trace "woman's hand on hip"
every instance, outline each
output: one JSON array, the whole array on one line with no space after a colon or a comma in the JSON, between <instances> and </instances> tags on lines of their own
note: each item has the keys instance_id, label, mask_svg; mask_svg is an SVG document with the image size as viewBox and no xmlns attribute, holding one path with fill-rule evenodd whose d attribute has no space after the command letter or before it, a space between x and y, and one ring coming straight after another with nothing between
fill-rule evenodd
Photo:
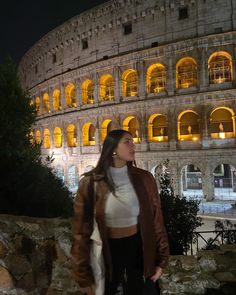
<instances>
[{"instance_id":1,"label":"woman's hand on hip","mask_svg":"<svg viewBox=\"0 0 236 295\"><path fill-rule=\"evenodd\" d=\"M163 272L163 269L161 267L157 266L155 272L155 273L150 279L155 282L160 278Z\"/></svg>"},{"instance_id":2,"label":"woman's hand on hip","mask_svg":"<svg viewBox=\"0 0 236 295\"><path fill-rule=\"evenodd\" d=\"M93 286L89 286L89 287L80 288L80 290L83 294L90 295L95 295L95 291Z\"/></svg>"}]
</instances>

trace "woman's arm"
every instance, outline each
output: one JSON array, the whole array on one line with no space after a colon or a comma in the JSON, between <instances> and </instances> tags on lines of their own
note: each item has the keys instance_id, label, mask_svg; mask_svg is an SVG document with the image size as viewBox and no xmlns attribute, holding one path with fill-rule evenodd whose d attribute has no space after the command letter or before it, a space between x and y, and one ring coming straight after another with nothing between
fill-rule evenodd
<instances>
[{"instance_id":1,"label":"woman's arm","mask_svg":"<svg viewBox=\"0 0 236 295\"><path fill-rule=\"evenodd\" d=\"M71 251L71 260L73 273L81 288L88 287L93 285L94 281L92 270L90 266L90 237L93 230L93 196L90 195L90 177L84 177L80 182L79 188L76 197L74 201L74 216L72 220L72 225L73 241Z\"/></svg>"},{"instance_id":2,"label":"woman's arm","mask_svg":"<svg viewBox=\"0 0 236 295\"><path fill-rule=\"evenodd\" d=\"M152 198L154 217L154 222L156 239L157 245L156 244L157 250L157 262L156 260L157 272L158 274L162 272L162 270L166 265L167 267L169 256L169 246L168 239L165 226L164 224L162 211L161 208L161 203L159 194L155 178L151 175L152 183Z\"/></svg>"}]
</instances>

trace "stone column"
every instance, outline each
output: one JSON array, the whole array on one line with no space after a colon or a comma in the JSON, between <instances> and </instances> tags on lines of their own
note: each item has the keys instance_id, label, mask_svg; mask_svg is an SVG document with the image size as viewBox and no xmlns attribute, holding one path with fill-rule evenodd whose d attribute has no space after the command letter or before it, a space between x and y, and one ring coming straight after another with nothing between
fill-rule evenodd
<instances>
[{"instance_id":1,"label":"stone column","mask_svg":"<svg viewBox=\"0 0 236 295\"><path fill-rule=\"evenodd\" d=\"M79 107L82 105L82 97L81 86L81 82L79 78L75 79L76 97L76 106Z\"/></svg>"},{"instance_id":2,"label":"stone column","mask_svg":"<svg viewBox=\"0 0 236 295\"><path fill-rule=\"evenodd\" d=\"M205 169L206 170L202 172L202 186L204 198L209 201L213 200L214 198L214 178L213 173L210 166L206 164Z\"/></svg>"},{"instance_id":3,"label":"stone column","mask_svg":"<svg viewBox=\"0 0 236 295\"><path fill-rule=\"evenodd\" d=\"M139 95L140 99L144 99L146 96L146 88L145 84L146 86L145 80L146 74L144 72L144 62L143 60L139 60L137 63L138 82L138 97Z\"/></svg>"},{"instance_id":4,"label":"stone column","mask_svg":"<svg viewBox=\"0 0 236 295\"><path fill-rule=\"evenodd\" d=\"M148 140L148 129L147 118L146 113L142 113L140 117L140 125L141 141L141 151L147 151L149 149Z\"/></svg>"},{"instance_id":5,"label":"stone column","mask_svg":"<svg viewBox=\"0 0 236 295\"><path fill-rule=\"evenodd\" d=\"M63 111L66 107L65 94L65 89L64 82L61 82L59 87L60 89L61 103L61 108Z\"/></svg>"},{"instance_id":6,"label":"stone column","mask_svg":"<svg viewBox=\"0 0 236 295\"><path fill-rule=\"evenodd\" d=\"M177 126L178 122L177 121L177 117L175 111L170 109L168 113L167 122L168 120L168 138L170 150L176 150L177 144L177 139L178 141L177 134Z\"/></svg>"},{"instance_id":7,"label":"stone column","mask_svg":"<svg viewBox=\"0 0 236 295\"><path fill-rule=\"evenodd\" d=\"M51 87L50 86L48 91L49 97L50 109L50 113L53 113L54 112L53 101L53 88Z\"/></svg>"},{"instance_id":8,"label":"stone column","mask_svg":"<svg viewBox=\"0 0 236 295\"><path fill-rule=\"evenodd\" d=\"M115 66L113 70L114 84L114 98L116 103L119 103L120 101L121 92L120 91L120 82L121 84L120 70L118 66Z\"/></svg>"},{"instance_id":9,"label":"stone column","mask_svg":"<svg viewBox=\"0 0 236 295\"><path fill-rule=\"evenodd\" d=\"M99 87L100 86L99 83L99 76L96 72L93 77L94 77L94 103L96 104L100 101L100 97L98 96L100 96Z\"/></svg>"},{"instance_id":10,"label":"stone column","mask_svg":"<svg viewBox=\"0 0 236 295\"><path fill-rule=\"evenodd\" d=\"M201 91L205 91L209 85L208 72L208 67L207 52L205 48L201 48L200 50L199 48L199 67L200 67L198 71L199 77L199 87Z\"/></svg>"},{"instance_id":11,"label":"stone column","mask_svg":"<svg viewBox=\"0 0 236 295\"><path fill-rule=\"evenodd\" d=\"M202 134L202 147L205 148L209 148L210 143L211 139L210 132L210 118L208 117L209 111L209 107L204 105L201 113L202 113L201 125L200 126Z\"/></svg>"},{"instance_id":12,"label":"stone column","mask_svg":"<svg viewBox=\"0 0 236 295\"><path fill-rule=\"evenodd\" d=\"M167 92L169 96L175 95L174 94L176 87L176 74L175 65L173 63L173 59L172 57L168 57L167 77L166 86Z\"/></svg>"}]
</instances>

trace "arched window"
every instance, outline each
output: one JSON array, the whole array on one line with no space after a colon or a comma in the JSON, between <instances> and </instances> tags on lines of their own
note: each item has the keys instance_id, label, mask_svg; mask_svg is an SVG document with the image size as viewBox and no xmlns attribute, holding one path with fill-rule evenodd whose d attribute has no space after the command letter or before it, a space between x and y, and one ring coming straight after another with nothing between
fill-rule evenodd
<instances>
[{"instance_id":1,"label":"arched window","mask_svg":"<svg viewBox=\"0 0 236 295\"><path fill-rule=\"evenodd\" d=\"M69 83L66 87L65 89L66 105L68 107L76 107L76 92L75 85L73 83Z\"/></svg>"},{"instance_id":2,"label":"arched window","mask_svg":"<svg viewBox=\"0 0 236 295\"><path fill-rule=\"evenodd\" d=\"M140 133L140 126L139 122L135 117L131 116L130 116L126 118L123 123L123 129L129 131L133 137L134 141L134 143L139 143L141 142Z\"/></svg>"},{"instance_id":3,"label":"arched window","mask_svg":"<svg viewBox=\"0 0 236 295\"><path fill-rule=\"evenodd\" d=\"M77 136L76 129L75 125L71 124L67 127L67 143L68 147L76 147L77 145Z\"/></svg>"},{"instance_id":4,"label":"arched window","mask_svg":"<svg viewBox=\"0 0 236 295\"><path fill-rule=\"evenodd\" d=\"M54 111L62 110L61 109L61 95L60 90L56 89L53 92L53 107Z\"/></svg>"},{"instance_id":5,"label":"arched window","mask_svg":"<svg viewBox=\"0 0 236 295\"><path fill-rule=\"evenodd\" d=\"M83 144L84 146L95 145L95 128L93 124L91 123L88 123L84 124L84 125L82 129L83 139Z\"/></svg>"},{"instance_id":6,"label":"arched window","mask_svg":"<svg viewBox=\"0 0 236 295\"><path fill-rule=\"evenodd\" d=\"M168 141L167 119L166 118L164 115L156 114L155 114L151 116L148 123L148 136L150 141L153 142L157 142Z\"/></svg>"},{"instance_id":7,"label":"arched window","mask_svg":"<svg viewBox=\"0 0 236 295\"><path fill-rule=\"evenodd\" d=\"M50 133L49 129L44 129L44 147L45 149L49 149L51 146L50 137Z\"/></svg>"},{"instance_id":8,"label":"arched window","mask_svg":"<svg viewBox=\"0 0 236 295\"><path fill-rule=\"evenodd\" d=\"M50 99L48 93L44 93L43 98L43 105L44 113L50 113Z\"/></svg>"},{"instance_id":9,"label":"arched window","mask_svg":"<svg viewBox=\"0 0 236 295\"><path fill-rule=\"evenodd\" d=\"M91 80L87 80L83 82L82 87L82 100L83 104L93 104L94 102L94 85L92 81Z\"/></svg>"},{"instance_id":10,"label":"arched window","mask_svg":"<svg viewBox=\"0 0 236 295\"><path fill-rule=\"evenodd\" d=\"M137 72L134 70L130 70L132 69L125 71L122 76L122 96L124 97L128 97L137 96L138 94L138 79Z\"/></svg>"},{"instance_id":11,"label":"arched window","mask_svg":"<svg viewBox=\"0 0 236 295\"><path fill-rule=\"evenodd\" d=\"M194 59L190 57L185 57L187 58L183 58L177 63L176 68L176 87L181 89L182 88L188 88L192 87L197 86L197 65Z\"/></svg>"},{"instance_id":12,"label":"arched window","mask_svg":"<svg viewBox=\"0 0 236 295\"><path fill-rule=\"evenodd\" d=\"M114 129L113 126L112 121L110 119L106 119L105 122L104 120L101 126L101 139L103 143L108 133Z\"/></svg>"},{"instance_id":13,"label":"arched window","mask_svg":"<svg viewBox=\"0 0 236 295\"><path fill-rule=\"evenodd\" d=\"M40 114L41 110L40 105L41 101L40 103L40 97L36 97L35 102L35 103L37 114Z\"/></svg>"},{"instance_id":14,"label":"arched window","mask_svg":"<svg viewBox=\"0 0 236 295\"><path fill-rule=\"evenodd\" d=\"M200 139L199 117L198 114L193 111L189 110L190 111L185 111L180 114L178 118L178 139L182 141L187 140L189 141L190 140L196 141Z\"/></svg>"},{"instance_id":15,"label":"arched window","mask_svg":"<svg viewBox=\"0 0 236 295\"><path fill-rule=\"evenodd\" d=\"M56 148L61 148L62 146L62 132L60 128L59 127L55 127L54 132L54 144Z\"/></svg>"},{"instance_id":16,"label":"arched window","mask_svg":"<svg viewBox=\"0 0 236 295\"><path fill-rule=\"evenodd\" d=\"M37 144L41 144L41 134L40 130L37 130L35 134L35 143Z\"/></svg>"},{"instance_id":17,"label":"arched window","mask_svg":"<svg viewBox=\"0 0 236 295\"><path fill-rule=\"evenodd\" d=\"M149 67L147 71L147 76L146 80L147 86L147 92L150 93L159 93L165 91L166 83L166 72L165 67L161 64L154 64L150 66Z\"/></svg>"},{"instance_id":18,"label":"arched window","mask_svg":"<svg viewBox=\"0 0 236 295\"><path fill-rule=\"evenodd\" d=\"M232 81L232 57L226 52L216 52L211 55L209 59L208 65L209 75L209 83L212 84L218 84L226 82Z\"/></svg>"},{"instance_id":19,"label":"arched window","mask_svg":"<svg viewBox=\"0 0 236 295\"><path fill-rule=\"evenodd\" d=\"M223 108L218 108L213 111L210 116L210 123L211 137L214 138L218 138L222 139L227 138L231 138L235 136L235 122L234 113L231 109L225 108L221 107Z\"/></svg>"},{"instance_id":20,"label":"arched window","mask_svg":"<svg viewBox=\"0 0 236 295\"><path fill-rule=\"evenodd\" d=\"M100 97L101 101L113 100L114 98L114 81L112 76L110 75L103 75L100 79Z\"/></svg>"}]
</instances>

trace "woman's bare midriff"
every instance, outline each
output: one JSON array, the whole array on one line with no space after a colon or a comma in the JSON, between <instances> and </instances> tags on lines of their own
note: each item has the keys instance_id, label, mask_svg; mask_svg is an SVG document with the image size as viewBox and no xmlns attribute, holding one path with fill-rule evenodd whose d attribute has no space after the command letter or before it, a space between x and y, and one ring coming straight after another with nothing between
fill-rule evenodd
<instances>
[{"instance_id":1,"label":"woman's bare midriff","mask_svg":"<svg viewBox=\"0 0 236 295\"><path fill-rule=\"evenodd\" d=\"M122 238L131 236L137 233L138 229L137 230L137 225L131 225L133 226L123 227L115 228L107 227L107 231L109 239L110 238Z\"/></svg>"}]
</instances>

